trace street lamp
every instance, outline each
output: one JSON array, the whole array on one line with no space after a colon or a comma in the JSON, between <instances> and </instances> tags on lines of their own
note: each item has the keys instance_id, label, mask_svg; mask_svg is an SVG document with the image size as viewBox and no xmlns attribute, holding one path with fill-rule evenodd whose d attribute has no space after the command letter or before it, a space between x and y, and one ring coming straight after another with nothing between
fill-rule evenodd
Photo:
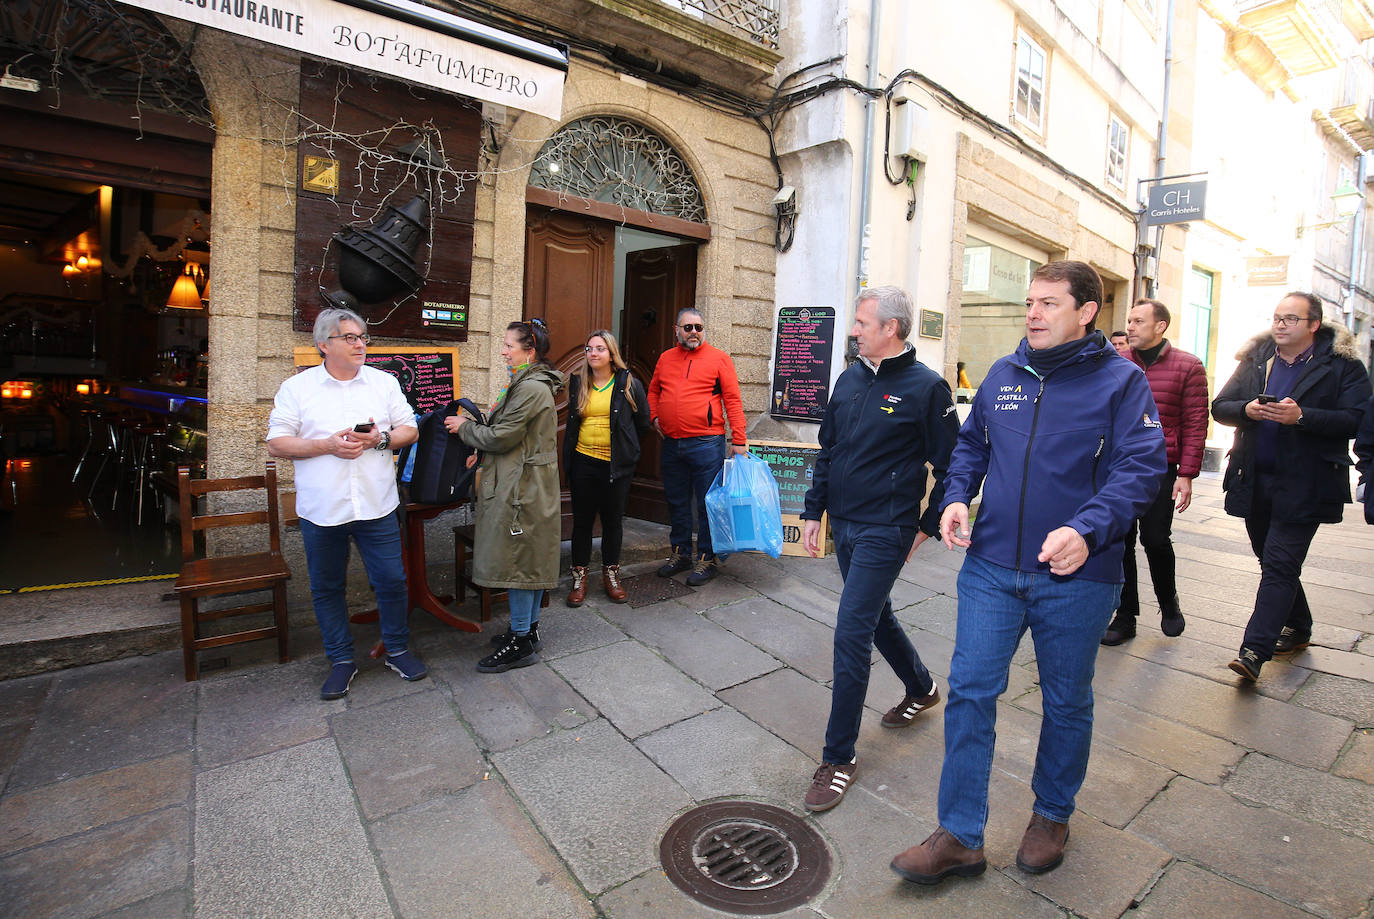
<instances>
[{"instance_id":1,"label":"street lamp","mask_svg":"<svg viewBox=\"0 0 1374 919\"><path fill-rule=\"evenodd\" d=\"M1296 232L1297 237L1301 237L1306 230L1329 228L1343 223L1358 213L1364 203L1363 195L1352 182L1348 181L1342 185L1330 196L1336 215L1335 220L1314 224L1299 226Z\"/></svg>"}]
</instances>

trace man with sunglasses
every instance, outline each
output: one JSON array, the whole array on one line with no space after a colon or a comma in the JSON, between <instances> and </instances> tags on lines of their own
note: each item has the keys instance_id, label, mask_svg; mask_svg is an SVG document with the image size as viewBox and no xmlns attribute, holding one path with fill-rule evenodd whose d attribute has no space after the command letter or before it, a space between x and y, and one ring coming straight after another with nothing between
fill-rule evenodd
<instances>
[{"instance_id":1,"label":"man with sunglasses","mask_svg":"<svg viewBox=\"0 0 1374 919\"><path fill-rule=\"evenodd\" d=\"M1261 580L1238 656L1228 666L1248 683L1257 680L1262 665L1276 655L1302 650L1311 642L1312 615L1300 581L1302 564L1320 523L1338 523L1349 500L1350 438L1356 434L1371 391L1369 375L1361 364L1353 335L1342 326L1323 322L1322 300L1314 294L1294 291L1284 296L1274 311L1271 330L1255 336L1238 352L1239 367L1212 403L1212 418L1237 429L1223 484L1227 513L1244 518L1252 549L1260 560Z\"/></svg>"},{"instance_id":2,"label":"man with sunglasses","mask_svg":"<svg viewBox=\"0 0 1374 919\"><path fill-rule=\"evenodd\" d=\"M414 442L418 436L414 415L394 376L365 364L368 338L364 320L351 310L330 308L318 313L313 337L324 361L285 380L277 392L269 423L267 446L270 456L294 460L296 501L314 606L331 670L321 689L322 700L344 698L358 669L346 606L347 568L350 538L356 544L376 596L387 666L409 681L424 679L428 672L419 657L407 649L409 608L397 510L399 502L392 451Z\"/></svg>"},{"instance_id":3,"label":"man with sunglasses","mask_svg":"<svg viewBox=\"0 0 1374 919\"><path fill-rule=\"evenodd\" d=\"M648 388L648 401L653 426L663 438L661 465L665 499L669 507L671 555L656 574L666 578L691 568L687 583L697 587L711 581L718 573L704 498L726 456L725 422L728 416L732 452L739 455L747 452L744 411L735 367L729 354L706 343L703 315L694 308L683 308L674 322L677 345L660 355ZM696 553L694 562L692 532L693 512L697 519Z\"/></svg>"}]
</instances>

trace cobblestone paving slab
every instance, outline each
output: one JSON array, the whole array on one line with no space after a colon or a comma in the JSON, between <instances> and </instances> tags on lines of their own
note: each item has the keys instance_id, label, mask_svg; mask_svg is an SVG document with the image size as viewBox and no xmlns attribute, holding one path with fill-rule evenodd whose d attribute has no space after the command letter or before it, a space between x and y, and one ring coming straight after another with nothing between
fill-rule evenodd
<instances>
[{"instance_id":1,"label":"cobblestone paving slab","mask_svg":"<svg viewBox=\"0 0 1374 919\"><path fill-rule=\"evenodd\" d=\"M1157 634L1142 634L1118 647L1100 649L1099 660L1106 666L1112 655L1125 654L1162 665L1177 671L1186 672L1226 685L1234 685L1236 675L1225 666L1235 657L1235 652L1193 640L1187 636L1176 638L1167 638ZM1279 659L1265 664L1263 670L1264 679L1255 684L1253 691L1274 698L1286 701L1311 677L1311 670L1292 665L1285 660Z\"/></svg>"},{"instance_id":2,"label":"cobblestone paving slab","mask_svg":"<svg viewBox=\"0 0 1374 919\"><path fill-rule=\"evenodd\" d=\"M462 727L445 692L433 688L426 692L405 696L377 706L336 715L330 722L365 819L371 820L480 781L487 765L466 730Z\"/></svg>"},{"instance_id":3,"label":"cobblestone paving slab","mask_svg":"<svg viewBox=\"0 0 1374 919\"><path fill-rule=\"evenodd\" d=\"M542 659L547 660L606 646L624 639L624 634L604 619L598 610L617 607L599 595L593 599L595 606L570 608L563 605L563 594L555 593L550 608L541 612L539 624L544 650L540 652ZM600 591L600 573L588 581L594 583L596 591Z\"/></svg>"},{"instance_id":4,"label":"cobblestone paving slab","mask_svg":"<svg viewBox=\"0 0 1374 919\"><path fill-rule=\"evenodd\" d=\"M608 609L606 613L633 637L666 657L671 663L708 688L716 690L735 685L781 667L780 662L709 619L675 602L667 602L648 609L636 610L621 606Z\"/></svg>"},{"instance_id":5,"label":"cobblestone paving slab","mask_svg":"<svg viewBox=\"0 0 1374 919\"><path fill-rule=\"evenodd\" d=\"M448 919L452 917L528 917L540 919L590 919L596 912L563 867L555 853L529 823L500 782L491 779L386 819L372 826L372 836L401 914L408 919Z\"/></svg>"},{"instance_id":6,"label":"cobblestone paving slab","mask_svg":"<svg viewBox=\"0 0 1374 919\"><path fill-rule=\"evenodd\" d=\"M1370 785L1374 785L1374 729L1361 729L1352 736L1351 743L1342 754L1333 770L1335 774L1356 779Z\"/></svg>"},{"instance_id":7,"label":"cobblestone paving slab","mask_svg":"<svg viewBox=\"0 0 1374 919\"><path fill-rule=\"evenodd\" d=\"M597 716L595 708L571 688L563 678L543 664L512 670L502 674L482 674L475 669L477 660L491 651L490 647L471 644L455 655L438 658L430 662L431 678L447 684L463 718L476 734L481 748L490 751L506 750L559 729L571 729ZM484 632L479 638L489 638Z\"/></svg>"},{"instance_id":8,"label":"cobblestone paving slab","mask_svg":"<svg viewBox=\"0 0 1374 919\"><path fill-rule=\"evenodd\" d=\"M1361 782L1290 764L1259 754L1251 754L1243 760L1233 774L1222 785L1223 789L1243 801L1272 808L1374 842L1374 788Z\"/></svg>"},{"instance_id":9,"label":"cobblestone paving slab","mask_svg":"<svg viewBox=\"0 0 1374 919\"><path fill-rule=\"evenodd\" d=\"M288 919L304 916L354 917L372 919L392 914L334 742L327 738L200 773L196 780L194 903L196 919L240 919L245 916Z\"/></svg>"},{"instance_id":10,"label":"cobblestone paving slab","mask_svg":"<svg viewBox=\"0 0 1374 919\"><path fill-rule=\"evenodd\" d=\"M828 688L790 669L771 673L723 691L717 694L720 699L819 762L824 741L825 726L829 710L831 694Z\"/></svg>"},{"instance_id":11,"label":"cobblestone paving slab","mask_svg":"<svg viewBox=\"0 0 1374 919\"><path fill-rule=\"evenodd\" d=\"M119 909L101 915L98 919L185 919L189 914L190 907L188 894L183 888L168 891Z\"/></svg>"},{"instance_id":12,"label":"cobblestone paving slab","mask_svg":"<svg viewBox=\"0 0 1374 919\"><path fill-rule=\"evenodd\" d=\"M0 859L0 916L4 919L86 919L139 901L185 883L190 855L190 814L179 806L40 846Z\"/></svg>"},{"instance_id":13,"label":"cobblestone paving slab","mask_svg":"<svg viewBox=\"0 0 1374 919\"><path fill-rule=\"evenodd\" d=\"M183 753L74 779L7 796L0 803L0 855L9 853L174 805L186 805L190 794L191 778L191 755Z\"/></svg>"},{"instance_id":14,"label":"cobblestone paving slab","mask_svg":"<svg viewBox=\"0 0 1374 919\"><path fill-rule=\"evenodd\" d=\"M760 598L747 600L707 611L708 618L817 681L827 682L832 678L833 629L803 614L767 599Z\"/></svg>"},{"instance_id":15,"label":"cobblestone paving slab","mask_svg":"<svg viewBox=\"0 0 1374 919\"><path fill-rule=\"evenodd\" d=\"M1360 915L1374 895L1374 845L1277 811L1245 805L1221 790L1179 778L1130 825L1130 831L1173 852L1176 856L1245 884L1289 904L1334 919Z\"/></svg>"},{"instance_id":16,"label":"cobblestone paving slab","mask_svg":"<svg viewBox=\"0 0 1374 919\"><path fill-rule=\"evenodd\" d=\"M748 797L784 806L793 805L802 799L815 766L807 756L732 709L718 709L672 725L638 740L636 745L698 800L726 797Z\"/></svg>"},{"instance_id":17,"label":"cobblestone paving slab","mask_svg":"<svg viewBox=\"0 0 1374 919\"><path fill-rule=\"evenodd\" d=\"M628 737L634 738L718 706L717 699L638 642L622 641L610 646L565 657L552 662L551 667L560 673L578 693L585 697L611 722Z\"/></svg>"},{"instance_id":18,"label":"cobblestone paving slab","mask_svg":"<svg viewBox=\"0 0 1374 919\"><path fill-rule=\"evenodd\" d=\"M1311 914L1289 906L1263 894L1186 862L1173 862L1141 902L1138 911L1130 913L1133 919L1178 919L1185 916L1189 919L1235 919L1239 917L1253 917L1267 919L1310 919Z\"/></svg>"},{"instance_id":19,"label":"cobblestone paving slab","mask_svg":"<svg viewBox=\"0 0 1374 919\"><path fill-rule=\"evenodd\" d=\"M1122 701L1132 706L1198 728L1213 735L1299 764L1328 768L1343 747L1352 727L1348 721L1315 712L1296 720L1289 705L1237 686L1231 687L1122 654L1116 666L1098 666L1094 682L1094 693Z\"/></svg>"},{"instance_id":20,"label":"cobblestone paving slab","mask_svg":"<svg viewBox=\"0 0 1374 919\"><path fill-rule=\"evenodd\" d=\"M657 863L657 840L675 816L693 802L688 794L605 720L598 720L573 731L565 731L496 755L493 760L538 827L593 895L638 875Z\"/></svg>"},{"instance_id":21,"label":"cobblestone paving slab","mask_svg":"<svg viewBox=\"0 0 1374 919\"><path fill-rule=\"evenodd\" d=\"M620 886L607 892L597 899L597 905L606 919L704 919L726 915L709 908L690 898L672 883L661 870L650 870ZM778 919L822 919L821 914L808 907L801 907L782 913L770 914ZM839 919L835 914L829 914L834 919Z\"/></svg>"},{"instance_id":22,"label":"cobblestone paving slab","mask_svg":"<svg viewBox=\"0 0 1374 919\"><path fill-rule=\"evenodd\" d=\"M75 669L56 676L49 696L10 775L7 792L123 766L144 759L191 749L196 686L184 682L178 655L163 654Z\"/></svg>"},{"instance_id":23,"label":"cobblestone paving slab","mask_svg":"<svg viewBox=\"0 0 1374 919\"><path fill-rule=\"evenodd\" d=\"M319 689L325 674L318 658L244 673L240 672L200 683L199 715L196 726L196 745L198 765L208 767L221 765L324 737L328 734L327 716L346 709L346 702L339 700L324 702L319 697ZM356 697L366 692L360 673L349 694Z\"/></svg>"}]
</instances>

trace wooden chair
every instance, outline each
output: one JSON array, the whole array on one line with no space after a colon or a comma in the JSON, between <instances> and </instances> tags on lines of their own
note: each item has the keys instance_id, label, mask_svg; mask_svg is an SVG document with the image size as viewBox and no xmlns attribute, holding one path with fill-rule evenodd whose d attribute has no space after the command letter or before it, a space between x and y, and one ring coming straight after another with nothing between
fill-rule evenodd
<instances>
[{"instance_id":1,"label":"wooden chair","mask_svg":"<svg viewBox=\"0 0 1374 919\"><path fill-rule=\"evenodd\" d=\"M185 678L189 682L198 679L197 652L206 648L276 637L280 662L289 661L287 614L285 582L291 573L281 553L277 481L274 461L268 460L264 475L215 480L191 479L189 466L177 468L183 557L183 566L174 588L180 599ZM196 534L213 528L267 524L270 537L270 551L252 554L214 557L196 557ZM265 489L267 510L219 514L195 514L197 500L208 493ZM275 625L201 638L199 623L227 617L273 611ZM198 606L202 597L271 589L273 601L228 609L203 611Z\"/></svg>"}]
</instances>

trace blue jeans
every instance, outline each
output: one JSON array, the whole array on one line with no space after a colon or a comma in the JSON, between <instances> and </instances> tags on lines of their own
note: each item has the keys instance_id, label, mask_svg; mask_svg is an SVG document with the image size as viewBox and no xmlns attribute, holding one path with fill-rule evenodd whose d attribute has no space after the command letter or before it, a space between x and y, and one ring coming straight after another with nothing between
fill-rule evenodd
<instances>
[{"instance_id":1,"label":"blue jeans","mask_svg":"<svg viewBox=\"0 0 1374 919\"><path fill-rule=\"evenodd\" d=\"M693 513L697 520L697 554L709 557L713 555L709 521L705 501L706 493L721 469L726 455L725 435L709 435L697 437L677 438L665 437L662 445L661 468L665 499L670 511L670 540L674 551L691 556L692 549Z\"/></svg>"},{"instance_id":2,"label":"blue jeans","mask_svg":"<svg viewBox=\"0 0 1374 919\"><path fill-rule=\"evenodd\" d=\"M333 664L355 660L353 639L349 626L345 597L350 535L356 544L375 594L379 612L381 636L389 654L396 654L408 649L408 596L402 556L402 543L397 511L373 520L361 520L335 526L321 526L300 518L314 608L327 656Z\"/></svg>"},{"instance_id":3,"label":"blue jeans","mask_svg":"<svg viewBox=\"0 0 1374 919\"><path fill-rule=\"evenodd\" d=\"M1098 645L1120 597L1121 585L1004 568L968 554L958 575L958 621L945 714L945 753L939 791L939 823L968 848L982 847L988 808L988 786L993 757L997 698L1007 689L1010 662L1023 634L1029 627L1036 652L1043 703L1043 716L1032 782L1035 812L1053 821L1067 823L1086 772L1091 743L1093 716L1092 682Z\"/></svg>"},{"instance_id":4,"label":"blue jeans","mask_svg":"<svg viewBox=\"0 0 1374 919\"><path fill-rule=\"evenodd\" d=\"M510 588L507 592L510 615L510 628L513 633L528 634L532 625L538 621L539 609L543 594L543 589L520 589Z\"/></svg>"},{"instance_id":5,"label":"blue jeans","mask_svg":"<svg viewBox=\"0 0 1374 919\"><path fill-rule=\"evenodd\" d=\"M837 615L834 643L832 703L823 755L824 762L836 765L853 761L871 669L871 652L875 646L903 683L909 696L929 695L934 682L911 642L892 612L890 590L904 564L917 532L916 528L867 524L830 518L838 563L844 582Z\"/></svg>"}]
</instances>

